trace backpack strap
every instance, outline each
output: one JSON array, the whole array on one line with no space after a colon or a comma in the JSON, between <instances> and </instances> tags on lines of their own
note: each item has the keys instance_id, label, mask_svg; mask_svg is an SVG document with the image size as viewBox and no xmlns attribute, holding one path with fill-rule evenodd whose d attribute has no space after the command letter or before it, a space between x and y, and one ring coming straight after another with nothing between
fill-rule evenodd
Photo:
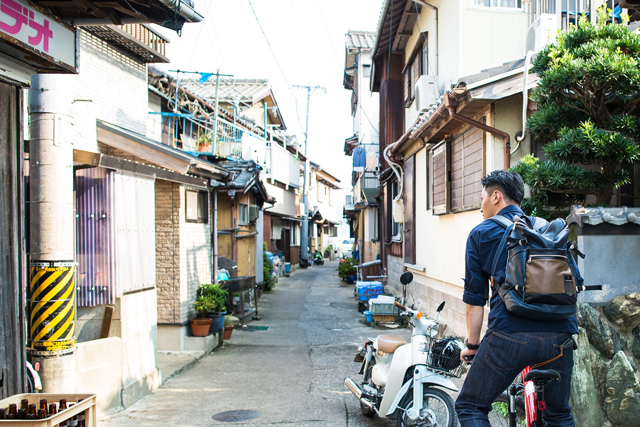
<instances>
[{"instance_id":1,"label":"backpack strap","mask_svg":"<svg viewBox=\"0 0 640 427\"><path fill-rule=\"evenodd\" d=\"M508 237L514 224L509 219L504 216L500 215L495 215L488 219L498 224L505 229L505 231L498 247L494 256L494 260L491 271L491 285L493 286L498 285L494 281L494 276L496 271L496 267L498 255L503 249L506 244L507 237Z\"/></svg>"}]
</instances>

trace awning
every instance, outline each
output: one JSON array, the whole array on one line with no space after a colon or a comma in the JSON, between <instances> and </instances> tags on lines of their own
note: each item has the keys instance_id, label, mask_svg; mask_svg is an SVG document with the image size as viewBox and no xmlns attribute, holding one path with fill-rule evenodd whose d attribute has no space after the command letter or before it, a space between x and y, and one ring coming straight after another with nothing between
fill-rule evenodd
<instances>
[{"instance_id":1,"label":"awning","mask_svg":"<svg viewBox=\"0 0 640 427\"><path fill-rule=\"evenodd\" d=\"M104 121L97 120L97 141L145 160L151 163L182 174L192 174L220 180L225 178L230 174L225 169L173 148L155 141L144 136Z\"/></svg>"}]
</instances>

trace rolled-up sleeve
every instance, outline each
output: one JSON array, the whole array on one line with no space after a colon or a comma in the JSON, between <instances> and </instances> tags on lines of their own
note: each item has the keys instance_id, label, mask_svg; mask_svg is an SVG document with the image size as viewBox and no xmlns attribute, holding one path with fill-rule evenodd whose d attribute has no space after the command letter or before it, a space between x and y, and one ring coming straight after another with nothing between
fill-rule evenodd
<instances>
[{"instance_id":1,"label":"rolled-up sleeve","mask_svg":"<svg viewBox=\"0 0 640 427\"><path fill-rule=\"evenodd\" d=\"M484 306L489 296L488 293L489 287L488 282L489 278L482 268L480 258L480 248L477 240L478 236L476 232L472 231L467 240L465 259L465 282L463 296L463 302L470 305L479 306Z\"/></svg>"}]
</instances>

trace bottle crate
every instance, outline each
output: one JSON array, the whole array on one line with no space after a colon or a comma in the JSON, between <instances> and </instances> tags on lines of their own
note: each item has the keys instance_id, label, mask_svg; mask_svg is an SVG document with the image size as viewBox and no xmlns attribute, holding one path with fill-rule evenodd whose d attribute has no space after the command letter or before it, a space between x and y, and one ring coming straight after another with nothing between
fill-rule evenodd
<instances>
[{"instance_id":1,"label":"bottle crate","mask_svg":"<svg viewBox=\"0 0 640 427\"><path fill-rule=\"evenodd\" d=\"M16 404L20 407L21 400L28 399L30 403L35 403L38 408L40 399L46 399L50 403L57 403L62 399L67 399L68 408L54 415L44 419L34 420L14 419L16 420L0 420L0 426L15 427L52 427L69 420L76 415L80 414L84 414L84 425L87 427L97 427L97 419L96 394L66 394L44 393L37 393L35 394L19 394L11 396L0 401L0 408L4 408L7 413L10 404Z\"/></svg>"}]
</instances>

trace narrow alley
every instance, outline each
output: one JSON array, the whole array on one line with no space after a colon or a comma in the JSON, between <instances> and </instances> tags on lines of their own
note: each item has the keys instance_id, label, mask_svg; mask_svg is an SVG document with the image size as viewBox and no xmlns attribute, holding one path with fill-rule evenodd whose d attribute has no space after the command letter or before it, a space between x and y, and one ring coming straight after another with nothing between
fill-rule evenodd
<instances>
[{"instance_id":1,"label":"narrow alley","mask_svg":"<svg viewBox=\"0 0 640 427\"><path fill-rule=\"evenodd\" d=\"M336 276L337 261L324 264L297 271L291 278L281 278L274 291L263 296L260 301L262 320L250 322L251 326L269 326L268 330L235 330L230 340L187 370L167 382L159 389L124 411L99 422L104 427L131 425L141 426L226 425L211 418L218 413L235 410L259 411L260 417L232 425L250 426L275 424L285 426L394 426L396 421L365 418L361 413L358 401L342 384L346 375L356 378L359 364L352 362L356 348L368 338L384 332L409 339L410 329L374 328L367 326L353 296L353 285L348 285Z\"/></svg>"}]
</instances>

